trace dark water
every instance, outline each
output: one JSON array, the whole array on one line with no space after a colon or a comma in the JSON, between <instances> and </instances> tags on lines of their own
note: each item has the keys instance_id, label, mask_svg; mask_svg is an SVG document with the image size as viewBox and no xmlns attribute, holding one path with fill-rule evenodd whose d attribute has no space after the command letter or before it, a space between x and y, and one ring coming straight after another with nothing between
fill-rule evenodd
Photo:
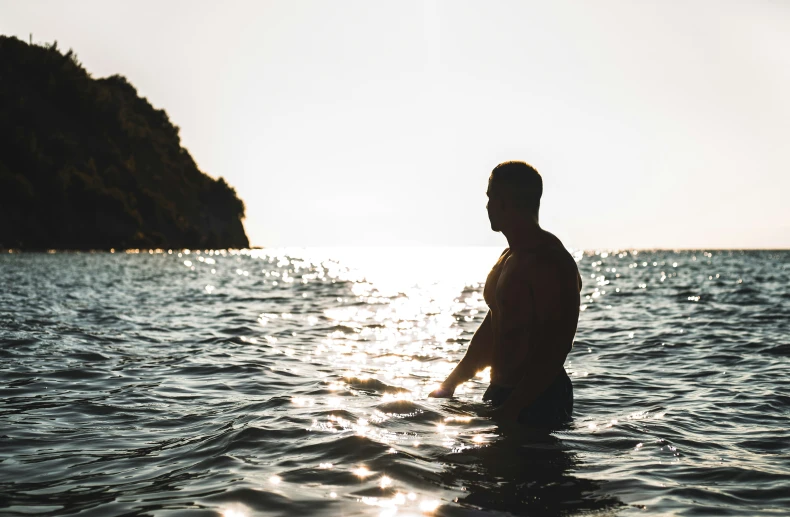
<instances>
[{"instance_id":1,"label":"dark water","mask_svg":"<svg viewBox=\"0 0 790 517\"><path fill-rule=\"evenodd\" d=\"M575 386L575 420L566 428L549 434L519 427L499 427L479 416L486 374L462 387L454 401L427 399L425 394L450 370L485 313L480 283L501 250L448 248L428 250L281 250L233 253L147 254L3 254L0 266L0 515L87 515L503 515L786 515L790 509L790 359L790 252L649 252L576 255L585 281L580 329L566 365Z\"/></svg>"}]
</instances>

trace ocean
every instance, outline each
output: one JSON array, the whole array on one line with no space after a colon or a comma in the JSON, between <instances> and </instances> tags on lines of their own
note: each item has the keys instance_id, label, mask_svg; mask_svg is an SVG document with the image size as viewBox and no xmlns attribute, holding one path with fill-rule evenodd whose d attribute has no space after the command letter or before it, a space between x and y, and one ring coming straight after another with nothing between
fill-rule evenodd
<instances>
[{"instance_id":1,"label":"ocean","mask_svg":"<svg viewBox=\"0 0 790 517\"><path fill-rule=\"evenodd\" d=\"M565 366L574 384L574 421L552 432L495 423L481 416L487 370L459 388L451 401L426 397L454 366L486 312L481 285L501 248L363 248L71 253L3 253L0 257L0 513L4 515L177 515L238 517L258 515L790 515L790 251L576 251L583 286L579 330Z\"/></svg>"}]
</instances>

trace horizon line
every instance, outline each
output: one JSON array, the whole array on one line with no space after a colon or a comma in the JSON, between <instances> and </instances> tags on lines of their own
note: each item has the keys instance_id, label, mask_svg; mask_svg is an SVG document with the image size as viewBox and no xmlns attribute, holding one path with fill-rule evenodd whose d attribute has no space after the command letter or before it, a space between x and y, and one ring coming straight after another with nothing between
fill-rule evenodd
<instances>
[{"instance_id":1,"label":"horizon line","mask_svg":"<svg viewBox=\"0 0 790 517\"><path fill-rule=\"evenodd\" d=\"M501 248L501 246L485 245L341 245L332 245L330 246L252 246L248 248L148 248L66 249L43 248L31 249L9 248L0 248L0 254L45 253L49 254L64 253L111 253L138 254L142 253L155 254L178 252L238 252L258 250L311 249L403 249L480 248ZM656 252L660 251L671 252L696 251L706 252L717 251L790 251L790 247L768 247L764 248L754 247L614 247L584 248L566 247L572 251L599 254L603 252L609 253L622 252Z\"/></svg>"}]
</instances>

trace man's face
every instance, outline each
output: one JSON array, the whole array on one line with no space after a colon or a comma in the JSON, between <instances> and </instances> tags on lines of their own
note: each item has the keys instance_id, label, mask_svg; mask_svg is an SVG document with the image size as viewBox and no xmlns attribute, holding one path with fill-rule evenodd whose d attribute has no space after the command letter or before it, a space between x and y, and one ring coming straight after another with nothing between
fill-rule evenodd
<instances>
[{"instance_id":1,"label":"man's face","mask_svg":"<svg viewBox=\"0 0 790 517\"><path fill-rule=\"evenodd\" d=\"M491 179L489 179L488 189L487 189L486 193L488 200L486 207L492 230L498 232L502 230L502 225L504 214L504 206L502 197L499 189L495 187Z\"/></svg>"}]
</instances>

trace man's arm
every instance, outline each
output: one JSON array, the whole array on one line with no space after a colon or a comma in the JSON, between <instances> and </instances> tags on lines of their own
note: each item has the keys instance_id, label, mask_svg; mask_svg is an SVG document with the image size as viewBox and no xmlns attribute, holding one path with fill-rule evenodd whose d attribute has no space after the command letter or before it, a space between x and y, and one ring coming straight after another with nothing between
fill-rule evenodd
<instances>
[{"instance_id":1,"label":"man's arm","mask_svg":"<svg viewBox=\"0 0 790 517\"><path fill-rule=\"evenodd\" d=\"M570 321L570 307L563 307L562 298L563 287L560 268L555 264L544 260L538 260L526 267L519 267L509 283L507 297L508 317L502 319L516 323L512 328L504 327L501 338L506 349L527 346L527 352L521 368L523 375L504 404L490 415L515 420L521 410L536 400L548 387L562 368L576 327L576 321Z\"/></svg>"},{"instance_id":2,"label":"man's arm","mask_svg":"<svg viewBox=\"0 0 790 517\"><path fill-rule=\"evenodd\" d=\"M452 396L456 387L472 377L480 370L490 365L491 360L491 352L493 345L493 333L491 319L491 311L489 310L486 316L481 324L474 334L471 340L464 357L446 379L442 384L440 388L432 392L429 396L446 398Z\"/></svg>"}]
</instances>

